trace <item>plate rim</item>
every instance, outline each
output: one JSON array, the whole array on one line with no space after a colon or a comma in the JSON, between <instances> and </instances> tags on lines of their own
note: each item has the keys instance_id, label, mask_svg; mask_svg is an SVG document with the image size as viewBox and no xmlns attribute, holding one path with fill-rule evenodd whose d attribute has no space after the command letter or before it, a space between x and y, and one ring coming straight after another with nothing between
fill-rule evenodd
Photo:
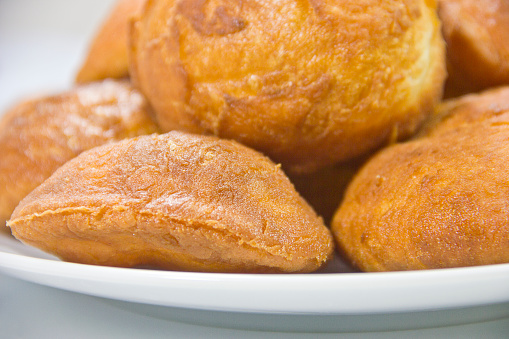
<instances>
[{"instance_id":1,"label":"plate rim","mask_svg":"<svg viewBox=\"0 0 509 339\"><path fill-rule=\"evenodd\" d=\"M504 284L509 278L509 264L415 271L356 273L273 274L211 273L153 270L100 266L67 262L3 250L5 245L0 244L0 271L20 279L56 288L104 298L162 306L196 309L240 312L293 314L298 313L321 314L368 314L391 313L463 308L502 303L509 303L509 284ZM176 297L180 293L184 293L188 299ZM32 247L19 243L20 249Z\"/></svg>"}]
</instances>

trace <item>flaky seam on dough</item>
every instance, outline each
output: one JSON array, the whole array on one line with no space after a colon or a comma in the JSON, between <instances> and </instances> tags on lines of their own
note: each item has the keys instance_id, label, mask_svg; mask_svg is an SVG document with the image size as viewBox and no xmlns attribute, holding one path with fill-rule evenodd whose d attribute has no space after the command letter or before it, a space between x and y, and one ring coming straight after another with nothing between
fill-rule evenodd
<instances>
[{"instance_id":1,"label":"flaky seam on dough","mask_svg":"<svg viewBox=\"0 0 509 339\"><path fill-rule=\"evenodd\" d=\"M208 231L224 237L232 239L232 241L251 250L268 254L272 256L281 258L289 262L296 260L309 260L315 259L317 264L325 263L329 257L328 253L311 258L297 255L295 253L289 252L287 247L279 245L273 246L266 246L255 239L242 239L241 235L230 231L226 225L216 220L197 220L180 218L169 216L163 213L157 213L147 210L142 210L135 218L135 224L118 230L116 233L129 233L128 228L131 232L140 230L137 226L142 216L164 220L167 225L173 224L178 225L182 225L188 229L192 229L196 231ZM34 219L44 217L48 215L59 215L80 213L92 218L99 220L110 210L117 211L130 210L128 206L119 205L109 208L104 204L98 208L92 208L83 206L77 207L65 207L52 210L46 210L40 213L34 213L12 219L7 222L7 226L13 229L17 224L24 223L31 223ZM67 227L68 231L80 238L87 233L72 230ZM146 237L142 237L144 241L147 241ZM302 241L301 237L296 242Z\"/></svg>"}]
</instances>

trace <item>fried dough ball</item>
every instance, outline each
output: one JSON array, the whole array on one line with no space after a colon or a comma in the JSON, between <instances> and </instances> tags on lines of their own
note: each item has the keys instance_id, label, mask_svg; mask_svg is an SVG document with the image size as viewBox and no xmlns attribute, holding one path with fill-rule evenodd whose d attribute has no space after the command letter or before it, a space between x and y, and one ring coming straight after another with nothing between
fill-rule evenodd
<instances>
[{"instance_id":1,"label":"fried dough ball","mask_svg":"<svg viewBox=\"0 0 509 339\"><path fill-rule=\"evenodd\" d=\"M225 272L308 272L318 269L333 253L332 235L312 209L298 194L291 183L280 168L260 153L232 141L174 131L167 134L140 137L102 146L83 153L60 168L46 181L23 200L14 212L8 224L16 237L24 242L59 256L65 260L82 263L128 267L144 266L179 270Z\"/></svg>"},{"instance_id":2,"label":"fried dough ball","mask_svg":"<svg viewBox=\"0 0 509 339\"><path fill-rule=\"evenodd\" d=\"M52 96L26 101L17 105L0 118L0 147L2 154L0 158L0 220L3 225L21 199L46 179L60 166L83 151L105 143L143 134L150 134L158 129L149 114L147 103L143 96L126 82L107 80L80 86L67 92Z\"/></svg>"},{"instance_id":3,"label":"fried dough ball","mask_svg":"<svg viewBox=\"0 0 509 339\"><path fill-rule=\"evenodd\" d=\"M449 77L446 83L445 92L445 97L453 97L501 85L509 85L509 3L505 0L439 0L439 16L443 23L443 32L447 45L447 56Z\"/></svg>"},{"instance_id":4,"label":"fried dough ball","mask_svg":"<svg viewBox=\"0 0 509 339\"><path fill-rule=\"evenodd\" d=\"M342 204L333 219L332 230L341 252L356 266L365 271L413 270L458 267L504 263L509 262L509 171L507 164L509 160L509 88L445 103L439 110L443 118L427 136L384 149L368 162L354 179L348 189Z\"/></svg>"},{"instance_id":5,"label":"fried dough ball","mask_svg":"<svg viewBox=\"0 0 509 339\"><path fill-rule=\"evenodd\" d=\"M76 76L76 82L81 83L96 81L108 78L112 78L119 79L128 77L128 37L129 21L131 17L136 15L140 12L145 0L119 0L111 10L108 16L104 21L91 42L85 58Z\"/></svg>"},{"instance_id":6,"label":"fried dough ball","mask_svg":"<svg viewBox=\"0 0 509 339\"><path fill-rule=\"evenodd\" d=\"M324 166L359 156L384 145L388 140L407 137L415 131L440 97L445 76L445 50L434 1L415 0L367 1L292 1L158 0L148 2L139 18L133 22L131 31L130 72L133 81L154 106L158 121L165 131L176 129L234 139L265 153L292 173L308 173Z\"/></svg>"}]
</instances>

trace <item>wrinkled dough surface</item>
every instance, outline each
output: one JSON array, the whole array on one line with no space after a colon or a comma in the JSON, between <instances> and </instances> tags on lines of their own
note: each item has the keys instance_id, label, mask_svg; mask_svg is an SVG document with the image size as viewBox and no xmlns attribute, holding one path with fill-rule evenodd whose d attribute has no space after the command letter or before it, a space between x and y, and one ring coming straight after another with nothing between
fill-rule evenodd
<instances>
[{"instance_id":1,"label":"wrinkled dough surface","mask_svg":"<svg viewBox=\"0 0 509 339\"><path fill-rule=\"evenodd\" d=\"M343 203L334 216L332 229L340 251L355 265L366 271L382 271L444 268L505 263L509 262L509 203L509 171L507 165L509 158L509 120L508 97L509 89L505 88L447 102L437 109L437 119L423 136L410 142L394 145L382 151L369 161L356 176L348 189Z\"/></svg>"},{"instance_id":2,"label":"wrinkled dough surface","mask_svg":"<svg viewBox=\"0 0 509 339\"><path fill-rule=\"evenodd\" d=\"M441 96L445 72L444 46L434 2L417 0L379 1L294 1L187 1L161 0L148 2L138 20L134 21L131 29L130 72L134 83L149 98L164 131L176 129L234 139L263 152L293 173L311 172L321 167L368 153L390 141L410 136L431 111L433 105Z\"/></svg>"},{"instance_id":3,"label":"wrinkled dough surface","mask_svg":"<svg viewBox=\"0 0 509 339\"><path fill-rule=\"evenodd\" d=\"M21 240L55 254L66 260L86 263L119 266L146 266L183 270L237 272L309 272L317 269L329 258L333 249L332 236L321 220L298 194L280 168L261 154L231 141L176 132L161 135L154 135L127 140L88 151L64 165L50 178L33 192L17 207L9 223L14 235Z\"/></svg>"},{"instance_id":4,"label":"wrinkled dough surface","mask_svg":"<svg viewBox=\"0 0 509 339\"><path fill-rule=\"evenodd\" d=\"M2 155L0 157L0 222L5 223L20 200L52 174L59 167L85 150L110 142L145 134L150 134L158 130L152 119L149 107L144 97L127 82L121 81L106 80L79 86L55 95L29 100L16 105L0 118L0 147Z\"/></svg>"}]
</instances>

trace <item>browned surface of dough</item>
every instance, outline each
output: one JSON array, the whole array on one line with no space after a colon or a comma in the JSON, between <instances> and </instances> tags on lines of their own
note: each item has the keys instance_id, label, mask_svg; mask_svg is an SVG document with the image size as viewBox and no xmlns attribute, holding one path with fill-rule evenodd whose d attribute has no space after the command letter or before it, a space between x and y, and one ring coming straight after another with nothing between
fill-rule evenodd
<instances>
[{"instance_id":1,"label":"browned surface of dough","mask_svg":"<svg viewBox=\"0 0 509 339\"><path fill-rule=\"evenodd\" d=\"M442 117L426 136L409 142L395 145L380 152L365 165L348 188L343 204L334 217L332 229L341 252L363 271L409 270L468 266L505 263L509 262L509 145L509 100L507 88L447 102L439 109Z\"/></svg>"},{"instance_id":2,"label":"browned surface of dough","mask_svg":"<svg viewBox=\"0 0 509 339\"><path fill-rule=\"evenodd\" d=\"M476 92L491 87L502 85L509 85L509 2L505 0L439 0L439 15L443 23L443 34L447 44L447 56L449 77L446 83L445 90L446 97L453 97L472 92Z\"/></svg>"},{"instance_id":3,"label":"browned surface of dough","mask_svg":"<svg viewBox=\"0 0 509 339\"><path fill-rule=\"evenodd\" d=\"M52 174L60 166L83 151L102 144L121 139L156 132L156 127L150 116L147 104L143 96L126 82L107 80L101 82L83 85L61 94L23 102L10 109L0 120L0 221L4 224L20 200Z\"/></svg>"},{"instance_id":4,"label":"browned surface of dough","mask_svg":"<svg viewBox=\"0 0 509 339\"><path fill-rule=\"evenodd\" d=\"M123 78L128 77L128 40L129 20L140 12L145 0L118 0L102 24L99 28L91 42L83 62L76 76L76 82L82 83L101 80L108 78Z\"/></svg>"},{"instance_id":5,"label":"browned surface of dough","mask_svg":"<svg viewBox=\"0 0 509 339\"><path fill-rule=\"evenodd\" d=\"M130 72L132 79L153 105L159 122L164 130L178 129L198 133L205 133L233 139L264 152L290 172L307 172L375 150L391 140L406 138L414 132L440 97L445 76L445 49L434 1L415 0L367 1L274 0L252 1L196 0L190 1L152 0L147 2L139 18L131 23Z\"/></svg>"},{"instance_id":6,"label":"browned surface of dough","mask_svg":"<svg viewBox=\"0 0 509 339\"><path fill-rule=\"evenodd\" d=\"M509 86L505 86L488 90L475 94L471 94L456 98L446 100L436 106L434 114L425 122L422 129L416 136L417 138L423 136L433 136L450 130L461 129L465 124L480 123L486 120L496 123L499 115L501 124L506 123L506 114L509 110Z\"/></svg>"},{"instance_id":7,"label":"browned surface of dough","mask_svg":"<svg viewBox=\"0 0 509 339\"><path fill-rule=\"evenodd\" d=\"M235 142L178 132L140 137L102 146L83 153L60 168L46 181L21 202L8 223L16 237L24 242L74 262L129 267L144 266L183 270L233 272L309 272L317 269L329 258L333 250L332 235L312 209L298 194L280 168L261 154Z\"/></svg>"}]
</instances>

